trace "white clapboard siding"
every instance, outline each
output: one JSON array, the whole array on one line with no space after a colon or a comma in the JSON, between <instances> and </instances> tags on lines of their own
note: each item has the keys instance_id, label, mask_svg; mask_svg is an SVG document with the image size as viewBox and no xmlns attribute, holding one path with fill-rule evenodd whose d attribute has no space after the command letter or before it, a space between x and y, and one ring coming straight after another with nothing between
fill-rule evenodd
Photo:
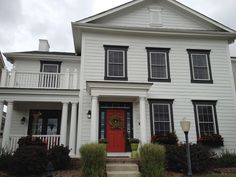
<instances>
[{"instance_id":1,"label":"white clapboard siding","mask_svg":"<svg viewBox=\"0 0 236 177\"><path fill-rule=\"evenodd\" d=\"M185 29L208 30L217 30L218 28L198 18L187 12L183 12L183 10L167 2L161 1L156 1L155 3L148 1L142 3L128 8L102 18L96 20L91 23L94 23L119 26L140 27L150 27L150 12L149 10L151 6L151 8L162 9L162 26L160 27L166 28L181 29Z\"/></svg>"},{"instance_id":2,"label":"white clapboard siding","mask_svg":"<svg viewBox=\"0 0 236 177\"><path fill-rule=\"evenodd\" d=\"M82 144L89 142L90 132L90 126L91 120L86 119L86 114L89 109L91 109L91 99L86 90L86 80L104 80L104 69L105 53L103 45L122 45L129 46L127 57L128 63L128 81L135 82L147 82L148 77L147 62L147 53L145 47L166 47L171 48L170 53L170 67L171 83L163 83L157 82L153 85L148 94L148 98L174 99L173 107L175 131L182 142L184 139L184 135L179 124L183 117L187 117L191 122L190 140L194 142L196 141L196 132L193 106L191 100L195 99L204 100L218 100L216 108L217 112L219 128L220 132L225 139L226 148L231 149L235 149L236 145L236 138L235 99L232 84L232 73L230 73L230 60L228 57L228 45L227 41L221 40L205 39L156 37L150 36L141 37L141 36L128 36L117 35L84 33L83 40L84 41L82 60L84 60L84 78L83 87L80 88L83 92L82 119L81 132ZM212 73L214 84L199 84L190 82L189 56L186 50L187 48L196 49L211 49L210 58ZM139 103L134 103L135 136L139 137ZM147 102L146 106L147 124L147 134L149 140L150 138L150 125L149 106Z\"/></svg>"},{"instance_id":3,"label":"white clapboard siding","mask_svg":"<svg viewBox=\"0 0 236 177\"><path fill-rule=\"evenodd\" d=\"M234 59L231 60L232 65L233 75L234 77L235 87L236 89L236 60Z\"/></svg>"}]
</instances>

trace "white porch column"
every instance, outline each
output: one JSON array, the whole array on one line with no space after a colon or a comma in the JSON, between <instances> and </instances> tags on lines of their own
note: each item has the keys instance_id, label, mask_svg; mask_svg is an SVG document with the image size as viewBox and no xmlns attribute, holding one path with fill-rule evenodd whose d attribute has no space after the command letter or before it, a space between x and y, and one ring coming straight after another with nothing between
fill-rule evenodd
<instances>
[{"instance_id":1,"label":"white porch column","mask_svg":"<svg viewBox=\"0 0 236 177\"><path fill-rule=\"evenodd\" d=\"M76 138L76 120L77 106L77 102L73 103L72 102L71 116L70 129L69 144L69 149L71 149L70 154L72 156L76 155L75 154L75 150Z\"/></svg>"},{"instance_id":2,"label":"white porch column","mask_svg":"<svg viewBox=\"0 0 236 177\"><path fill-rule=\"evenodd\" d=\"M143 144L147 143L146 130L146 112L145 105L146 107L145 97L139 97L140 113L140 139L142 144Z\"/></svg>"},{"instance_id":3,"label":"white porch column","mask_svg":"<svg viewBox=\"0 0 236 177\"><path fill-rule=\"evenodd\" d=\"M68 111L68 102L63 102L62 112L61 123L60 138L60 144L64 144L62 145L66 146L66 139L67 127Z\"/></svg>"},{"instance_id":4,"label":"white porch column","mask_svg":"<svg viewBox=\"0 0 236 177\"><path fill-rule=\"evenodd\" d=\"M6 86L7 76L7 70L8 69L4 68L3 67L1 75L1 79L0 82L1 80L0 85L2 87Z\"/></svg>"},{"instance_id":5,"label":"white porch column","mask_svg":"<svg viewBox=\"0 0 236 177\"><path fill-rule=\"evenodd\" d=\"M92 96L92 103L91 118L91 125L90 132L91 130L90 137L90 141L94 143L98 142L97 133L97 126L98 128L97 121L98 123L97 119L98 120L97 114L98 116L98 97L96 96Z\"/></svg>"},{"instance_id":6,"label":"white porch column","mask_svg":"<svg viewBox=\"0 0 236 177\"><path fill-rule=\"evenodd\" d=\"M7 111L5 123L4 130L3 134L2 147L7 147L9 142L10 134L10 130L12 117L13 107L13 101L8 101L7 107Z\"/></svg>"}]
</instances>

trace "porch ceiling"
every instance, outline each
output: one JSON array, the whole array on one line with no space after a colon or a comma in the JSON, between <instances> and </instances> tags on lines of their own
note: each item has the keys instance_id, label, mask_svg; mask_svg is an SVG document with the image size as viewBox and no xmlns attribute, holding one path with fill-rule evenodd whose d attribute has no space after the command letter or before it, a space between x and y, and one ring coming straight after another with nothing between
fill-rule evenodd
<instances>
[{"instance_id":1,"label":"porch ceiling","mask_svg":"<svg viewBox=\"0 0 236 177\"><path fill-rule=\"evenodd\" d=\"M153 84L154 83L144 82L129 82L111 81L88 81L86 82L87 86L87 90L90 94L92 96L112 96L131 97L146 97L147 95L148 90L150 89Z\"/></svg>"}]
</instances>

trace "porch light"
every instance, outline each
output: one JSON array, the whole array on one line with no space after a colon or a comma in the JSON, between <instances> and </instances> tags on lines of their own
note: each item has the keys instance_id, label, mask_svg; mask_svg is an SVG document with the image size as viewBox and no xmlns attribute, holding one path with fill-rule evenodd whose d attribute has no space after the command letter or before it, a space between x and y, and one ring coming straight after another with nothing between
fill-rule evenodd
<instances>
[{"instance_id":1,"label":"porch light","mask_svg":"<svg viewBox=\"0 0 236 177\"><path fill-rule=\"evenodd\" d=\"M26 118L24 117L22 117L21 122L22 125L24 125L26 121Z\"/></svg>"},{"instance_id":2,"label":"porch light","mask_svg":"<svg viewBox=\"0 0 236 177\"><path fill-rule=\"evenodd\" d=\"M186 150L187 158L188 170L187 177L192 177L192 173L191 160L190 151L189 142L188 135L190 128L190 123L191 125L190 121L187 121L185 117L181 122L180 120L180 124L183 131L185 135L186 143Z\"/></svg>"},{"instance_id":3,"label":"porch light","mask_svg":"<svg viewBox=\"0 0 236 177\"><path fill-rule=\"evenodd\" d=\"M90 119L91 119L91 110L88 110L87 114L87 118Z\"/></svg>"}]
</instances>

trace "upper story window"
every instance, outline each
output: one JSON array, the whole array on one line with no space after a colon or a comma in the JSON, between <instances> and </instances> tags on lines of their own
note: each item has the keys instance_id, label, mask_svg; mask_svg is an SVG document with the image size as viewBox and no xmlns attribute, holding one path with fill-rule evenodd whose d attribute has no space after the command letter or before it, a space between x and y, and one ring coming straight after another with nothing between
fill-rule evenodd
<instances>
[{"instance_id":1,"label":"upper story window","mask_svg":"<svg viewBox=\"0 0 236 177\"><path fill-rule=\"evenodd\" d=\"M40 71L42 72L53 73L60 73L61 66L61 62L47 61L41 61L41 67Z\"/></svg>"},{"instance_id":2,"label":"upper story window","mask_svg":"<svg viewBox=\"0 0 236 177\"><path fill-rule=\"evenodd\" d=\"M207 135L215 134L219 134L217 118L216 111L216 101L193 101L195 116L196 128L197 132L197 136L200 137Z\"/></svg>"},{"instance_id":3,"label":"upper story window","mask_svg":"<svg viewBox=\"0 0 236 177\"><path fill-rule=\"evenodd\" d=\"M104 79L111 80L128 80L127 75L127 54L128 46L112 46L104 45L105 51L105 75Z\"/></svg>"},{"instance_id":4,"label":"upper story window","mask_svg":"<svg viewBox=\"0 0 236 177\"><path fill-rule=\"evenodd\" d=\"M201 50L187 49L188 53L189 53L190 65L191 78L191 82L200 83L213 83L211 71L210 60L209 54L210 56L210 50Z\"/></svg>"},{"instance_id":5,"label":"upper story window","mask_svg":"<svg viewBox=\"0 0 236 177\"><path fill-rule=\"evenodd\" d=\"M151 131L152 135L164 135L170 132L173 132L174 130L173 113L172 108L173 100L149 100L150 105L151 121Z\"/></svg>"},{"instance_id":6,"label":"upper story window","mask_svg":"<svg viewBox=\"0 0 236 177\"><path fill-rule=\"evenodd\" d=\"M170 77L169 58L169 48L154 48L146 47L147 52L148 56L148 73L149 75L148 80L150 81L169 82L171 81Z\"/></svg>"}]
</instances>

